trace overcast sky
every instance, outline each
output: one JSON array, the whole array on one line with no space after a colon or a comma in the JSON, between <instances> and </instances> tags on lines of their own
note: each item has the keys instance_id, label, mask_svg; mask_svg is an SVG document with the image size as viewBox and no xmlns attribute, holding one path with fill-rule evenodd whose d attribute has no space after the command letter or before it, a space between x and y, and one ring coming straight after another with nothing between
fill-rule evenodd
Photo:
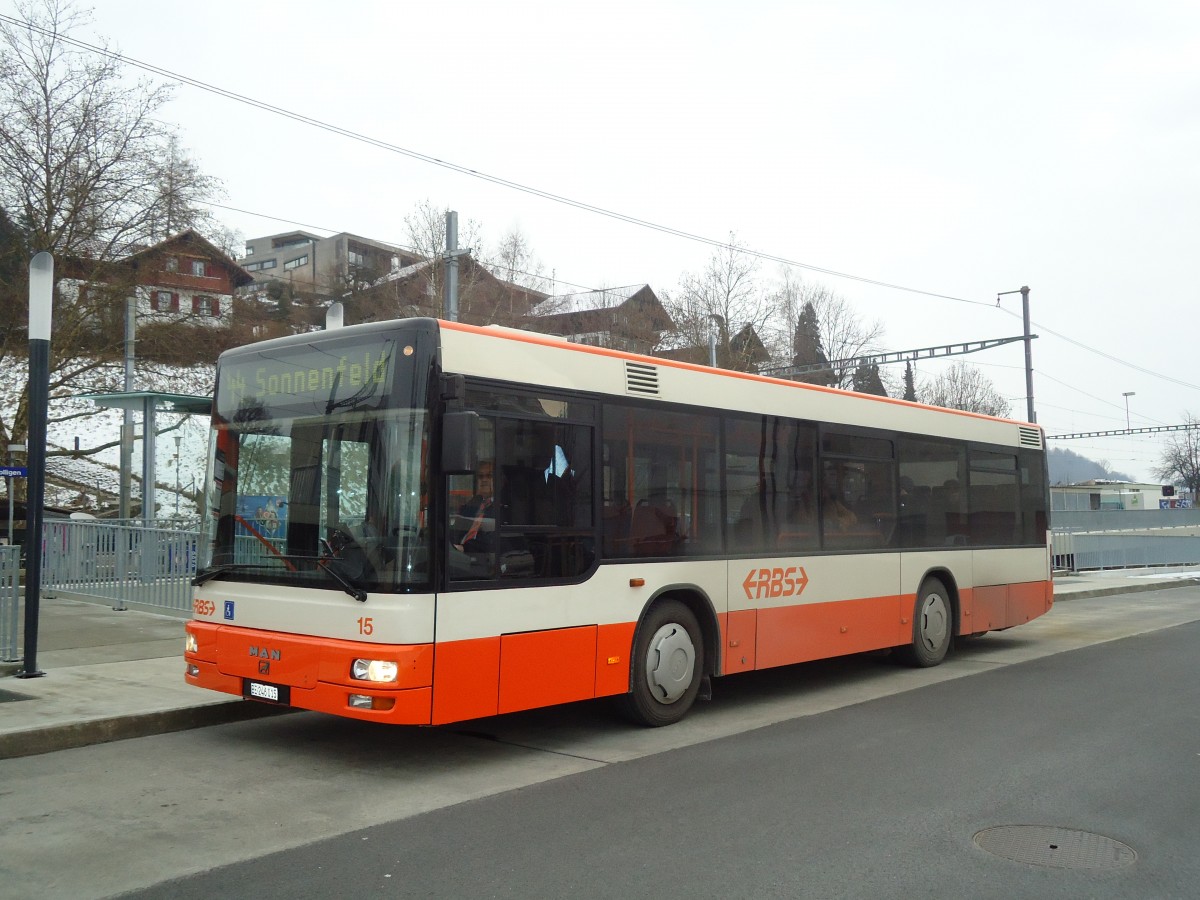
<instances>
[{"instance_id":1,"label":"overcast sky","mask_svg":"<svg viewBox=\"0 0 1200 900\"><path fill-rule=\"evenodd\" d=\"M865 318L882 320L889 351L1021 334L1020 296L996 294L1031 287L1036 415L1049 434L1125 427L1126 391L1133 426L1179 424L1187 410L1200 414L1200 372L1195 349L1200 182L1200 6L1195 0L971 3L953 2L609 2L601 4L484 2L190 3L104 0L82 39L106 37L130 57L456 165L664 226L721 241L731 233L754 249L806 265L960 299L943 299L800 269L799 274L837 289ZM182 86L164 112L204 170L224 181L228 196L220 218L248 238L300 227L405 243L403 217L424 199L478 221L491 242L518 225L562 289L644 283L670 293L683 273L702 269L712 247L507 188ZM1124 437L1052 442L1146 479L1160 452L1157 438ZM962 358L982 367L1021 418L1025 415L1024 353L1020 343ZM934 376L946 363L927 362L918 375ZM763 279L778 277L778 264L762 263Z\"/></svg>"}]
</instances>

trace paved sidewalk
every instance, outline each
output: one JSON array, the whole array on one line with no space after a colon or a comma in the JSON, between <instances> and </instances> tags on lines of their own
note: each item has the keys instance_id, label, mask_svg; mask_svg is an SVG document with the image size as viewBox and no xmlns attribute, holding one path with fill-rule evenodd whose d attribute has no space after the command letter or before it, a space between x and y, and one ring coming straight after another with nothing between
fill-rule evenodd
<instances>
[{"instance_id":1,"label":"paved sidewalk","mask_svg":"<svg viewBox=\"0 0 1200 900\"><path fill-rule=\"evenodd\" d=\"M46 675L27 679L12 676L20 665L0 663L0 709L0 759L37 754L74 747L281 713L277 708L195 688L183 682L183 654L184 618L130 610L118 612L105 605L60 598L42 600L39 622L38 668ZM1056 601L1079 600L1102 595L1161 589L1200 581L1200 567L1113 570L1083 574L1062 574L1055 577Z\"/></svg>"}]
</instances>

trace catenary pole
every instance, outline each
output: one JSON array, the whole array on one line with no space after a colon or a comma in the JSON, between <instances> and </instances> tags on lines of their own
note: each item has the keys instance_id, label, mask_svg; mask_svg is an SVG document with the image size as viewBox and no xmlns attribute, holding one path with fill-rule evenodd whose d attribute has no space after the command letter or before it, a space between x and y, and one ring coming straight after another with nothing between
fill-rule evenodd
<instances>
[{"instance_id":1,"label":"catenary pole","mask_svg":"<svg viewBox=\"0 0 1200 900\"><path fill-rule=\"evenodd\" d=\"M1029 301L1030 287L1023 286L1018 290L997 293L997 306L1000 297L1017 293L1022 294L1022 312L1024 331L1022 339L1024 341L1027 408L1027 420L1031 423L1036 423L1036 415L1034 405L1032 357L1032 341L1036 336L1031 334L1031 325Z\"/></svg>"},{"instance_id":2,"label":"catenary pole","mask_svg":"<svg viewBox=\"0 0 1200 900\"><path fill-rule=\"evenodd\" d=\"M446 317L450 321L458 321L458 224L456 211L447 211L446 217L445 308Z\"/></svg>"},{"instance_id":3,"label":"catenary pole","mask_svg":"<svg viewBox=\"0 0 1200 900\"><path fill-rule=\"evenodd\" d=\"M124 408L122 415L120 438L119 469L119 517L126 522L132 517L132 467L134 436L134 413L132 408ZM135 379L136 300L133 295L126 299L124 326L124 375L123 390L128 393L134 391Z\"/></svg>"},{"instance_id":4,"label":"catenary pole","mask_svg":"<svg viewBox=\"0 0 1200 900\"><path fill-rule=\"evenodd\" d=\"M1025 357L1025 368L1027 399L1027 414L1029 423L1036 423L1036 414L1034 406L1032 357L1031 347L1032 343L1029 298L1030 290L1029 286L1023 286L1019 289L1022 296Z\"/></svg>"},{"instance_id":5,"label":"catenary pole","mask_svg":"<svg viewBox=\"0 0 1200 900\"><path fill-rule=\"evenodd\" d=\"M42 556L42 532L45 483L46 435L47 430L49 365L54 267L52 254L42 251L34 256L29 266L29 335L28 478L26 536L24 657L23 668L16 677L31 678L45 675L37 667L37 654Z\"/></svg>"}]
</instances>

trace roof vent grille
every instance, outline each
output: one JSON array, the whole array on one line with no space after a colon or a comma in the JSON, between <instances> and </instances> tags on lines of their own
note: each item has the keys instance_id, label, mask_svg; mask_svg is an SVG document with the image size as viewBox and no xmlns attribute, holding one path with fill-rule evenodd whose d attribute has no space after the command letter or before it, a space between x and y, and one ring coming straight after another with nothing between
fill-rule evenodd
<instances>
[{"instance_id":1,"label":"roof vent grille","mask_svg":"<svg viewBox=\"0 0 1200 900\"><path fill-rule=\"evenodd\" d=\"M644 396L659 396L658 367L651 365L626 361L626 393Z\"/></svg>"},{"instance_id":2,"label":"roof vent grille","mask_svg":"<svg viewBox=\"0 0 1200 900\"><path fill-rule=\"evenodd\" d=\"M1040 429L1023 426L1019 426L1019 442L1021 446L1039 448L1043 447Z\"/></svg>"}]
</instances>

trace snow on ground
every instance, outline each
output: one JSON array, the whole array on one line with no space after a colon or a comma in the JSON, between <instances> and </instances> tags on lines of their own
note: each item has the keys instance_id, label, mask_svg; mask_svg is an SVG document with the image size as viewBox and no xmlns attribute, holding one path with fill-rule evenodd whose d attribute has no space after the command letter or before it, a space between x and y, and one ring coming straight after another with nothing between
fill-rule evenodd
<instances>
[{"instance_id":1,"label":"snow on ground","mask_svg":"<svg viewBox=\"0 0 1200 900\"><path fill-rule=\"evenodd\" d=\"M119 489L119 444L123 410L99 407L91 400L79 399L79 395L122 391L124 372L122 364L110 364L82 373L63 388L52 391L47 436L47 505L97 514L115 507ZM196 506L186 495L201 489L208 446L209 418L157 412L155 468L156 497L159 517L175 515L177 497L180 516L196 516ZM133 390L166 392L211 397L214 373L213 365L188 367L138 365ZM7 426L12 421L29 375L27 359L11 356L0 361L0 415ZM142 468L142 414L134 413L133 496L139 498ZM81 456L53 455L54 451L79 449ZM180 436L177 470L175 436ZM24 456L17 456L16 465L24 465ZM177 482L182 494L175 492Z\"/></svg>"}]
</instances>

